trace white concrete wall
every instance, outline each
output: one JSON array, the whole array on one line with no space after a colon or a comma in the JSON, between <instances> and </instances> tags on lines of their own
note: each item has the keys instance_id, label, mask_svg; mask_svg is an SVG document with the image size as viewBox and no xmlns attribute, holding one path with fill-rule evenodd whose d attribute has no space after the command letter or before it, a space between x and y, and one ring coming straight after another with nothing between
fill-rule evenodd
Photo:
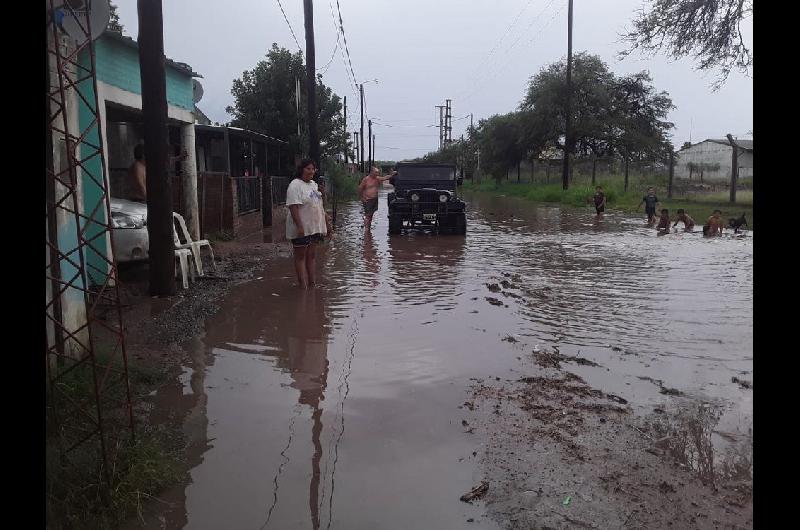
<instances>
[{"instance_id":1,"label":"white concrete wall","mask_svg":"<svg viewBox=\"0 0 800 530\"><path fill-rule=\"evenodd\" d=\"M704 141L686 149L681 150L676 156L675 177L680 178L689 178L690 174L688 163L701 164L719 164L719 171L703 170L703 182L729 182L731 174L732 146L708 141ZM739 178L753 177L753 152L740 151L738 158L739 172ZM692 179L699 181L700 177L700 171L696 169L692 173Z\"/></svg>"}]
</instances>

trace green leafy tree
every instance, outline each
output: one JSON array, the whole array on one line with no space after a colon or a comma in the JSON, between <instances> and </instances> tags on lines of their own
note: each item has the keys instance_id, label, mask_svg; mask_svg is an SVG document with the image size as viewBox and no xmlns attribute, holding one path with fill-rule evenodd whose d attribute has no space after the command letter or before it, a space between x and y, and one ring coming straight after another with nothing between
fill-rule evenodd
<instances>
[{"instance_id":1,"label":"green leafy tree","mask_svg":"<svg viewBox=\"0 0 800 530\"><path fill-rule=\"evenodd\" d=\"M110 19L106 30L122 34L123 34L124 28L120 22L117 10L118 9L116 5L112 3L109 3L110 13Z\"/></svg>"},{"instance_id":2,"label":"green leafy tree","mask_svg":"<svg viewBox=\"0 0 800 530\"><path fill-rule=\"evenodd\" d=\"M251 70L243 72L242 77L234 80L231 91L235 103L225 109L232 116L231 125L257 131L289 142L291 149L297 153L308 153L308 140L306 124L307 110L307 95L305 79L306 72L302 52L293 53L274 44L265 57ZM344 145L351 149L345 130L341 98L322 82L322 76L318 74L316 86L320 156L324 158L333 158L340 154ZM295 96L297 79L300 79L300 108L298 113ZM298 122L301 126L298 135Z\"/></svg>"},{"instance_id":3,"label":"green leafy tree","mask_svg":"<svg viewBox=\"0 0 800 530\"><path fill-rule=\"evenodd\" d=\"M638 49L651 53L664 52L674 58L693 57L697 63L697 68L702 71L717 69L721 71L714 85L715 90L721 87L732 70L736 69L749 76L753 60L751 49L746 44L741 29L742 22L752 15L752 0L648 0L649 8L641 10L633 22L633 28L622 37L630 46L619 55L624 57Z\"/></svg>"},{"instance_id":4,"label":"green leafy tree","mask_svg":"<svg viewBox=\"0 0 800 530\"><path fill-rule=\"evenodd\" d=\"M673 104L667 93L656 91L647 71L621 77L616 77L599 57L584 52L576 55L573 61L573 99L572 112L574 152L577 156L592 155L602 157L618 155L661 158L669 147L668 132L674 125L665 119ZM526 142L532 152L564 148L566 86L566 60L547 66L532 78L520 107L525 112L521 116L526 134Z\"/></svg>"},{"instance_id":5,"label":"green leafy tree","mask_svg":"<svg viewBox=\"0 0 800 530\"><path fill-rule=\"evenodd\" d=\"M482 170L492 175L498 183L509 170L525 158L528 151L525 144L523 133L523 126L520 113L513 112L502 115L495 115L479 122L477 142L480 149Z\"/></svg>"},{"instance_id":6,"label":"green leafy tree","mask_svg":"<svg viewBox=\"0 0 800 530\"><path fill-rule=\"evenodd\" d=\"M583 52L573 58L573 82L572 115L574 150L577 155L593 153L597 156L611 155L614 151L613 118L614 76L600 57ZM531 79L519 109L528 111L524 116L528 143L538 151L550 148L564 149L565 111L567 89L566 80L566 60L545 67Z\"/></svg>"},{"instance_id":7,"label":"green leafy tree","mask_svg":"<svg viewBox=\"0 0 800 530\"><path fill-rule=\"evenodd\" d=\"M612 140L619 152L626 156L646 160L666 160L673 149L668 137L669 130L674 127L673 123L666 121L667 113L675 107L666 92L656 92L650 76L646 71L615 79L613 91L612 132Z\"/></svg>"}]
</instances>

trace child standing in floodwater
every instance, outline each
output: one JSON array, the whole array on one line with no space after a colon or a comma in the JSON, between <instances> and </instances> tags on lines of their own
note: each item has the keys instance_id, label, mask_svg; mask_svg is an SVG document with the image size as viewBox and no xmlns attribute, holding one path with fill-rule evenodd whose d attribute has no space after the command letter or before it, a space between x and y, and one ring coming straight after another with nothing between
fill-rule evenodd
<instances>
[{"instance_id":1,"label":"child standing in floodwater","mask_svg":"<svg viewBox=\"0 0 800 530\"><path fill-rule=\"evenodd\" d=\"M647 194L643 196L642 200L637 208L643 204L645 204L645 211L647 215L647 221L648 225L652 225L655 221L655 217L657 205L659 204L659 200L655 194L655 190L652 186L647 189Z\"/></svg>"},{"instance_id":2,"label":"child standing in floodwater","mask_svg":"<svg viewBox=\"0 0 800 530\"><path fill-rule=\"evenodd\" d=\"M601 218L605 208L606 202L606 198L602 186L596 186L596 192L594 196L594 203L596 210L596 214L597 218Z\"/></svg>"}]
</instances>

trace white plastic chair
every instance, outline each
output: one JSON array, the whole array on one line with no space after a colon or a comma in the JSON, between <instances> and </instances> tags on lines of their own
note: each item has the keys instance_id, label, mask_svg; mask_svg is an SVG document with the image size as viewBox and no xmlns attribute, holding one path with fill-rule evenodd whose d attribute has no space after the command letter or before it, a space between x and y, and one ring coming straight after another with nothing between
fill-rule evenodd
<instances>
[{"instance_id":1,"label":"white plastic chair","mask_svg":"<svg viewBox=\"0 0 800 530\"><path fill-rule=\"evenodd\" d=\"M204 272L201 257L201 248L205 246L209 249L211 255L212 267L214 271L217 271L213 250L209 241L205 239L193 241L186 226L185 219L179 214L173 211L173 218L178 224L182 232L185 243L181 243L178 233L173 222L174 239L175 249L189 249L193 255L196 269L199 276L204 276Z\"/></svg>"},{"instance_id":2,"label":"white plastic chair","mask_svg":"<svg viewBox=\"0 0 800 530\"><path fill-rule=\"evenodd\" d=\"M183 289L188 289L188 282L190 275L193 282L194 280L194 270L189 267L188 262L191 251L188 249L175 249L175 258L179 260L179 270L176 263L176 277L180 269Z\"/></svg>"}]
</instances>

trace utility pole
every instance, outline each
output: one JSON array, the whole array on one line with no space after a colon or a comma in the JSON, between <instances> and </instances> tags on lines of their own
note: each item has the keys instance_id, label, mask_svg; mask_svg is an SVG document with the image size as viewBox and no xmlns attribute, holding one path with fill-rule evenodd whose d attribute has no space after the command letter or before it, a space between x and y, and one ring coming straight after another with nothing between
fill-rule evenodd
<instances>
[{"instance_id":1,"label":"utility pole","mask_svg":"<svg viewBox=\"0 0 800 530\"><path fill-rule=\"evenodd\" d=\"M439 150L442 150L444 136L444 132L443 109L446 107L443 105L437 105L436 107L439 111Z\"/></svg>"},{"instance_id":2,"label":"utility pole","mask_svg":"<svg viewBox=\"0 0 800 530\"><path fill-rule=\"evenodd\" d=\"M344 132L345 130L344 139L344 163L346 167L348 161L348 157L347 132L347 97L345 94L344 99Z\"/></svg>"},{"instance_id":3,"label":"utility pole","mask_svg":"<svg viewBox=\"0 0 800 530\"><path fill-rule=\"evenodd\" d=\"M359 138L359 134L358 130L353 132L354 138L354 147L356 158L357 159L353 161L356 164L360 164L359 163L358 158L360 146ZM359 170L361 169L359 165Z\"/></svg>"},{"instance_id":4,"label":"utility pole","mask_svg":"<svg viewBox=\"0 0 800 530\"><path fill-rule=\"evenodd\" d=\"M139 34L138 39L142 97L143 126L145 155L148 222L150 292L151 296L170 296L175 294L174 234L171 181L167 173L168 157L168 140L165 60L163 49L163 24L161 0L138 0Z\"/></svg>"},{"instance_id":5,"label":"utility pole","mask_svg":"<svg viewBox=\"0 0 800 530\"><path fill-rule=\"evenodd\" d=\"M445 128L445 144L448 144L452 142L452 122L451 103L451 99L446 99L446 105Z\"/></svg>"},{"instance_id":6,"label":"utility pole","mask_svg":"<svg viewBox=\"0 0 800 530\"><path fill-rule=\"evenodd\" d=\"M573 0L569 0L568 7L568 45L567 64L566 79L567 89L565 111L565 140L563 161L562 184L564 190L567 190L569 186L569 172L570 156L572 147L571 114L572 84L572 40L573 18Z\"/></svg>"},{"instance_id":7,"label":"utility pole","mask_svg":"<svg viewBox=\"0 0 800 530\"><path fill-rule=\"evenodd\" d=\"M736 203L736 190L738 178L738 146L735 142L731 134L727 134L726 136L732 148L732 165L731 172L730 195L730 203Z\"/></svg>"},{"instance_id":8,"label":"utility pole","mask_svg":"<svg viewBox=\"0 0 800 530\"><path fill-rule=\"evenodd\" d=\"M373 134L372 137L372 156L373 164L377 163L376 162L375 152L376 150L376 145L375 134Z\"/></svg>"},{"instance_id":9,"label":"utility pole","mask_svg":"<svg viewBox=\"0 0 800 530\"><path fill-rule=\"evenodd\" d=\"M313 18L313 0L304 0L304 15L305 25L306 47L307 106L308 114L309 146L309 157L314 161L316 168L320 167L319 153L320 147L317 123L316 89L315 78L315 52Z\"/></svg>"},{"instance_id":10,"label":"utility pole","mask_svg":"<svg viewBox=\"0 0 800 530\"><path fill-rule=\"evenodd\" d=\"M363 82L360 86L360 104L361 122L360 133L359 138L361 139L360 146L360 168L361 172L364 172L364 152L363 148L364 130L364 103Z\"/></svg>"},{"instance_id":11,"label":"utility pole","mask_svg":"<svg viewBox=\"0 0 800 530\"><path fill-rule=\"evenodd\" d=\"M480 167L480 149L478 149L476 155L477 153L477 158L476 171L477 181L479 184L481 180Z\"/></svg>"},{"instance_id":12,"label":"utility pole","mask_svg":"<svg viewBox=\"0 0 800 530\"><path fill-rule=\"evenodd\" d=\"M368 163L369 167L367 168L370 172L373 164L372 155L373 142L372 144L372 122L371 118L368 122Z\"/></svg>"},{"instance_id":13,"label":"utility pole","mask_svg":"<svg viewBox=\"0 0 800 530\"><path fill-rule=\"evenodd\" d=\"M671 199L672 197L673 182L674 176L674 148L670 145L669 165L668 182L668 198Z\"/></svg>"},{"instance_id":14,"label":"utility pole","mask_svg":"<svg viewBox=\"0 0 800 530\"><path fill-rule=\"evenodd\" d=\"M470 113L470 130L474 129L473 128L473 113Z\"/></svg>"}]
</instances>

